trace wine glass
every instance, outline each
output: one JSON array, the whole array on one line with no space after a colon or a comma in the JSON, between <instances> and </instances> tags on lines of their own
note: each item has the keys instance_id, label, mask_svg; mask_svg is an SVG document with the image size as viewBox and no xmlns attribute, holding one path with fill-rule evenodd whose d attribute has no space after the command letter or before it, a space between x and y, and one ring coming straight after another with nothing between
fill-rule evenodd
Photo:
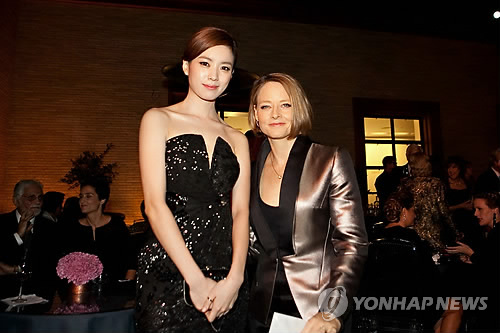
<instances>
[{"instance_id":1,"label":"wine glass","mask_svg":"<svg viewBox=\"0 0 500 333\"><path fill-rule=\"evenodd\" d=\"M24 282L30 277L31 273L26 264L26 261L22 261L24 262L20 265L20 271L16 274L19 276L20 284L18 296L10 301L15 304L20 304L24 303L29 299L26 297L22 295L24 294L22 294Z\"/></svg>"}]
</instances>

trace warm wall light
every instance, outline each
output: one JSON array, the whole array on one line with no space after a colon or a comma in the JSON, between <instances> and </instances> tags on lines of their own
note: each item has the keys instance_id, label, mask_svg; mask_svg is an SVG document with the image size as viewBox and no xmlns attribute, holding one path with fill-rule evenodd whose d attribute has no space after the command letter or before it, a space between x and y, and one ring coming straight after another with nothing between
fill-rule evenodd
<instances>
[{"instance_id":1,"label":"warm wall light","mask_svg":"<svg viewBox=\"0 0 500 333\"><path fill-rule=\"evenodd\" d=\"M500 11L495 11L493 15L494 18L496 19L500 18Z\"/></svg>"}]
</instances>

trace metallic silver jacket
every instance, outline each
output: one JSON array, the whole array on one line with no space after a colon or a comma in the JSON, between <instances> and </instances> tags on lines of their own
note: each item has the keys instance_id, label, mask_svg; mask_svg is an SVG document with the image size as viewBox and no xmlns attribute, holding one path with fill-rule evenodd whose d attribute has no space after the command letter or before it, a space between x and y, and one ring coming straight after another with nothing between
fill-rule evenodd
<instances>
[{"instance_id":1,"label":"metallic silver jacket","mask_svg":"<svg viewBox=\"0 0 500 333\"><path fill-rule=\"evenodd\" d=\"M305 137L299 137L292 149L283 180L280 204L292 201L293 223L292 239L294 254L282 258L285 274L297 307L303 319L307 320L319 312L318 299L321 292L327 288L343 286L346 290L350 305L358 287L368 249L368 244L360 195L355 173L349 153L339 148L307 143ZM262 145L252 178L252 190L250 208L250 221L257 238L256 247L260 250L257 259L257 268L251 294L250 309L255 319L265 322L269 313L277 269L277 257L276 244L260 208L258 200L260 177L265 160L271 149L267 140ZM298 189L287 188L287 178L300 177ZM300 157L301 145L305 159L293 168L288 168L293 158ZM292 154L298 144L299 154Z\"/></svg>"}]
</instances>

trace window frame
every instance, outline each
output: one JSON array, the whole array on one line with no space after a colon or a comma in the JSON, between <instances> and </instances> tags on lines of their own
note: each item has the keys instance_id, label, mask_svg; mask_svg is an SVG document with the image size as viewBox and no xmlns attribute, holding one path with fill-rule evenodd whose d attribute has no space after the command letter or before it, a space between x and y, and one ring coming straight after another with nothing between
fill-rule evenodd
<instances>
[{"instance_id":1,"label":"window frame","mask_svg":"<svg viewBox=\"0 0 500 333\"><path fill-rule=\"evenodd\" d=\"M366 210L368 199L367 170L373 170L373 167L367 169L365 146L366 143L391 143L395 142L398 144L413 143L418 140L394 140L394 124L391 119L391 140L366 140L365 135L364 118L371 118L415 119L420 119L420 141L425 153L431 156L438 157L442 156L442 149L440 131L440 102L423 101L399 100L368 98L356 97L352 99L354 120L355 136L355 166L363 204ZM402 161L398 161L401 166ZM393 154L395 153L393 145Z\"/></svg>"}]
</instances>

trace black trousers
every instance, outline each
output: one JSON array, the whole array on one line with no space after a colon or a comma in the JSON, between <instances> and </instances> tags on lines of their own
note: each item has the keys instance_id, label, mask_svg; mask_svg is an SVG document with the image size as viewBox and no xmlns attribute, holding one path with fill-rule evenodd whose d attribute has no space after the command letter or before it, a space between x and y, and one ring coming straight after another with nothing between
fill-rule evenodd
<instances>
[{"instance_id":1,"label":"black trousers","mask_svg":"<svg viewBox=\"0 0 500 333\"><path fill-rule=\"evenodd\" d=\"M292 295L283 269L279 269L277 274L271 306L271 308L266 323L263 323L253 318L251 313L249 316L249 333L265 333L269 332L270 326L274 312L277 312L301 318L300 314L298 310Z\"/></svg>"}]
</instances>

